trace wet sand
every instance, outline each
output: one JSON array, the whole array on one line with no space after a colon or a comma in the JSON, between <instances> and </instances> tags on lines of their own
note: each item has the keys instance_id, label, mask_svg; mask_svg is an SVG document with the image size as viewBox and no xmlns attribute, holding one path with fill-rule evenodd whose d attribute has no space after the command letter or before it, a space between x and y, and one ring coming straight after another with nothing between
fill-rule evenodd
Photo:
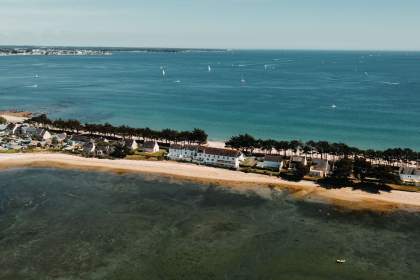
<instances>
[{"instance_id":1,"label":"wet sand","mask_svg":"<svg viewBox=\"0 0 420 280\"><path fill-rule=\"evenodd\" d=\"M274 187L288 190L292 196L298 199L332 204L340 207L357 210L390 211L398 210L415 211L420 211L420 193L413 193L400 191L382 192L374 194L348 188L334 189L325 189L313 182L306 181L296 182L290 182L274 177L228 170L192 164L167 161L148 161L114 160L87 158L57 153L35 153L33 154L0 154L0 169L5 169L25 167L43 167L75 169L94 171L132 172L156 174L204 183L214 183L235 188L246 187Z\"/></svg>"}]
</instances>

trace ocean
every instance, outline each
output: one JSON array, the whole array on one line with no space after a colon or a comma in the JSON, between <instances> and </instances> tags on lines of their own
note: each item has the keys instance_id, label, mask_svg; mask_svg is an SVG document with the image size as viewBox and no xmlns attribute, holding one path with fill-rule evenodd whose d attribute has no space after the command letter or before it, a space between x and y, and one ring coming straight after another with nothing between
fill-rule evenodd
<instances>
[{"instance_id":1,"label":"ocean","mask_svg":"<svg viewBox=\"0 0 420 280\"><path fill-rule=\"evenodd\" d=\"M221 186L201 185L155 176L46 169L16 169L0 172L0 279L119 279L280 279L297 280L336 279L381 280L418 279L420 268L418 261L420 257L420 217L418 213L393 213L349 212L320 204L295 201L284 192L263 188L237 191ZM346 264L337 264L336 259L346 259Z\"/></svg>"},{"instance_id":2,"label":"ocean","mask_svg":"<svg viewBox=\"0 0 420 280\"><path fill-rule=\"evenodd\" d=\"M137 127L189 129L197 127L207 130L210 140L225 140L233 135L246 132L262 138L312 140L324 140L342 142L362 148L372 148L407 147L420 150L420 53L410 52L269 51L228 51L224 52L190 52L170 53L118 52L111 56L20 56L0 58L0 110L13 108L47 113L53 118L77 118L85 122L108 122L118 125L125 124Z\"/></svg>"}]
</instances>

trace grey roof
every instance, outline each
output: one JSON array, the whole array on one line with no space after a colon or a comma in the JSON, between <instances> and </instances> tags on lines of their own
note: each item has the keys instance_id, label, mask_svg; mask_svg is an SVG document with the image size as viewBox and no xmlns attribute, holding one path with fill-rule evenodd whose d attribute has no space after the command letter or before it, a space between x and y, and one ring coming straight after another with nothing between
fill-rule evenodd
<instances>
[{"instance_id":1,"label":"grey roof","mask_svg":"<svg viewBox=\"0 0 420 280\"><path fill-rule=\"evenodd\" d=\"M175 144L171 144L170 148L173 149L183 150L187 150L196 151L199 147L200 146L194 145L187 145Z\"/></svg>"},{"instance_id":2,"label":"grey roof","mask_svg":"<svg viewBox=\"0 0 420 280\"><path fill-rule=\"evenodd\" d=\"M90 142L91 140L91 138L87 136L83 135L72 135L70 139L74 141L81 142Z\"/></svg>"},{"instance_id":3,"label":"grey roof","mask_svg":"<svg viewBox=\"0 0 420 280\"><path fill-rule=\"evenodd\" d=\"M155 141L145 141L143 144L143 148L154 148L154 147L157 142Z\"/></svg>"},{"instance_id":4,"label":"grey roof","mask_svg":"<svg viewBox=\"0 0 420 280\"><path fill-rule=\"evenodd\" d=\"M130 146L134 145L133 144L133 143L137 143L136 140L132 139L127 139L124 141L125 145Z\"/></svg>"},{"instance_id":5,"label":"grey roof","mask_svg":"<svg viewBox=\"0 0 420 280\"><path fill-rule=\"evenodd\" d=\"M242 153L236 150L228 149L217 148L207 147L200 146L199 148L199 152L211 155L225 156L230 157L239 157L241 154Z\"/></svg>"},{"instance_id":6,"label":"grey roof","mask_svg":"<svg viewBox=\"0 0 420 280\"><path fill-rule=\"evenodd\" d=\"M314 170L321 171L325 171L328 167L329 165L327 160L321 159L313 159L311 168Z\"/></svg>"},{"instance_id":7,"label":"grey roof","mask_svg":"<svg viewBox=\"0 0 420 280\"><path fill-rule=\"evenodd\" d=\"M412 167L401 167L400 172L400 174L409 175L415 175L420 176L420 169Z\"/></svg>"},{"instance_id":8,"label":"grey roof","mask_svg":"<svg viewBox=\"0 0 420 280\"><path fill-rule=\"evenodd\" d=\"M292 156L290 160L292 162L299 162L303 163L305 161L305 157L301 156Z\"/></svg>"},{"instance_id":9,"label":"grey roof","mask_svg":"<svg viewBox=\"0 0 420 280\"><path fill-rule=\"evenodd\" d=\"M284 158L282 157L284 156L276 155L265 155L264 160L264 161L273 162L282 162Z\"/></svg>"}]
</instances>

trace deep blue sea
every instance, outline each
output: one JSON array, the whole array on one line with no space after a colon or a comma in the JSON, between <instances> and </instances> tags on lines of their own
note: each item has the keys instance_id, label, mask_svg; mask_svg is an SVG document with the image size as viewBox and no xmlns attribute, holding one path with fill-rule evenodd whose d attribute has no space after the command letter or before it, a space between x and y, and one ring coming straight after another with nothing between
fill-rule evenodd
<instances>
[{"instance_id":1,"label":"deep blue sea","mask_svg":"<svg viewBox=\"0 0 420 280\"><path fill-rule=\"evenodd\" d=\"M384 148L398 146L420 149L420 53L408 52L347 52L313 51L230 51L224 52L144 53L116 53L112 56L94 57L0 57L0 109L14 108L47 113L54 118L78 118L85 122L110 122L114 124L126 124L139 127L189 129L196 127L205 129L213 140L224 140L235 134L247 132L262 138L339 141L364 148ZM167 76L162 76L162 68Z\"/></svg>"}]
</instances>

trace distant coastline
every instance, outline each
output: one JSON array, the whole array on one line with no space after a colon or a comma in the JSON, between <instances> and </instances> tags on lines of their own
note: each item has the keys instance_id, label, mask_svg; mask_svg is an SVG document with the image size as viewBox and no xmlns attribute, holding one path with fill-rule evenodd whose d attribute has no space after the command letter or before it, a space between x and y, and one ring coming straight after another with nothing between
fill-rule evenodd
<instances>
[{"instance_id":1,"label":"distant coastline","mask_svg":"<svg viewBox=\"0 0 420 280\"><path fill-rule=\"evenodd\" d=\"M75 47L53 46L44 47L46 46L0 46L0 56L100 56L111 55L115 52L158 52L167 53L190 52L224 52L228 50L224 49L208 49L204 48L200 49L190 48L129 48L107 47L102 48L100 47Z\"/></svg>"}]
</instances>

